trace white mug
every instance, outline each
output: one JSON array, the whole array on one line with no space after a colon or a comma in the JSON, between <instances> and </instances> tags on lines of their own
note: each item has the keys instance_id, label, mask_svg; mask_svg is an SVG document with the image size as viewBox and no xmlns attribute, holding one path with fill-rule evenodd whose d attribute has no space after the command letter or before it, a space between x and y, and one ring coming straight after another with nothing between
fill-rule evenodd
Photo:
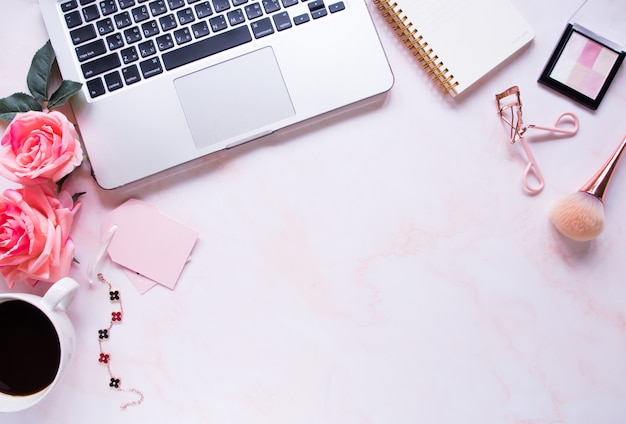
<instances>
[{"instance_id":1,"label":"white mug","mask_svg":"<svg viewBox=\"0 0 626 424\"><path fill-rule=\"evenodd\" d=\"M51 285L43 297L24 293L0 293L0 316L10 316L11 320L2 322L0 348L4 352L0 352L0 413L20 411L35 405L50 393L56 385L74 350L75 342L74 328L65 310L75 297L79 284L71 278L65 277ZM12 339L13 343L7 343L7 339ZM33 333L40 335L32 338ZM44 347L47 353L41 352Z\"/></svg>"}]
</instances>

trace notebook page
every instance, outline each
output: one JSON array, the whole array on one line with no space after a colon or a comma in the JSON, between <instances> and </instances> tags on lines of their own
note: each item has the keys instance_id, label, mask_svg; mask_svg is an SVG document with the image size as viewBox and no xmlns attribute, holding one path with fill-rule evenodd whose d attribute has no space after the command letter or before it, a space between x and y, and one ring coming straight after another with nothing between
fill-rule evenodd
<instances>
[{"instance_id":1,"label":"notebook page","mask_svg":"<svg viewBox=\"0 0 626 424\"><path fill-rule=\"evenodd\" d=\"M534 32L516 8L507 0L400 0L400 6L409 20L443 63L459 84L456 90L458 94L470 86L534 38Z\"/></svg>"}]
</instances>

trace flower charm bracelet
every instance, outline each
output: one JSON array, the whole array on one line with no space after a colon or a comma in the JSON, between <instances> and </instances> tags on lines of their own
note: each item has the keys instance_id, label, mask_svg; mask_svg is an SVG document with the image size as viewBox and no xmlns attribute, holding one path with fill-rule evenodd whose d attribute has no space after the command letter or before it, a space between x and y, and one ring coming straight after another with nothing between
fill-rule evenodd
<instances>
[{"instance_id":1,"label":"flower charm bracelet","mask_svg":"<svg viewBox=\"0 0 626 424\"><path fill-rule=\"evenodd\" d=\"M123 309L121 293L117 290L113 290L112 286L104 277L100 272L97 277L101 282L107 285L109 290L109 300L114 304L119 305L119 310L111 312L111 318L108 327L98 330L98 340L100 353L98 361L106 366L109 377L109 387L116 390L135 393L139 396L138 400L122 404L119 408L123 410L130 406L140 405L144 398L144 394L135 388L127 389L122 388L121 378L115 377L111 369L111 355L103 350L103 343L109 339L113 326L118 323L122 322L124 310Z\"/></svg>"}]
</instances>

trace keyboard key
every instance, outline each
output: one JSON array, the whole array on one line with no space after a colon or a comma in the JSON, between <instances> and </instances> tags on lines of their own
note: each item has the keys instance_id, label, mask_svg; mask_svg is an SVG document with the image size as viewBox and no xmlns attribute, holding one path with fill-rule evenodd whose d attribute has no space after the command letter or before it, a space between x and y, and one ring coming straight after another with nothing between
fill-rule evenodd
<instances>
[{"instance_id":1,"label":"keyboard key","mask_svg":"<svg viewBox=\"0 0 626 424\"><path fill-rule=\"evenodd\" d=\"M225 15L219 15L217 16L209 19L209 23L210 27L213 32L217 32L226 29L228 25L224 16Z\"/></svg>"},{"instance_id":2,"label":"keyboard key","mask_svg":"<svg viewBox=\"0 0 626 424\"><path fill-rule=\"evenodd\" d=\"M141 31L139 27L135 26L124 31L124 36L127 44L132 44L142 39Z\"/></svg>"},{"instance_id":3,"label":"keyboard key","mask_svg":"<svg viewBox=\"0 0 626 424\"><path fill-rule=\"evenodd\" d=\"M310 19L308 14L303 14L301 15L295 16L293 19L295 25L299 25L304 23L309 22Z\"/></svg>"},{"instance_id":4,"label":"keyboard key","mask_svg":"<svg viewBox=\"0 0 626 424\"><path fill-rule=\"evenodd\" d=\"M135 5L135 0L119 0L119 5L121 9L125 9L131 7Z\"/></svg>"},{"instance_id":5,"label":"keyboard key","mask_svg":"<svg viewBox=\"0 0 626 424\"><path fill-rule=\"evenodd\" d=\"M180 24L181 25L185 25L190 23L194 21L195 17L192 9L191 8L187 8L177 12L177 17Z\"/></svg>"},{"instance_id":6,"label":"keyboard key","mask_svg":"<svg viewBox=\"0 0 626 424\"><path fill-rule=\"evenodd\" d=\"M279 0L262 0L262 2L265 12L268 14L272 13L280 9L280 5Z\"/></svg>"},{"instance_id":7,"label":"keyboard key","mask_svg":"<svg viewBox=\"0 0 626 424\"><path fill-rule=\"evenodd\" d=\"M185 5L185 1L183 0L168 0L168 5L169 3L170 10L174 10L182 7Z\"/></svg>"},{"instance_id":8,"label":"keyboard key","mask_svg":"<svg viewBox=\"0 0 626 424\"><path fill-rule=\"evenodd\" d=\"M118 55L115 52L110 54L96 59L90 62L85 63L81 65L82 72L85 78L90 78L101 74L117 68L121 65Z\"/></svg>"},{"instance_id":9,"label":"keyboard key","mask_svg":"<svg viewBox=\"0 0 626 424\"><path fill-rule=\"evenodd\" d=\"M158 57L155 57L148 60L141 62L140 65L141 71L144 78L149 78L159 74L163 72L163 67L162 69L161 63Z\"/></svg>"},{"instance_id":10,"label":"keyboard key","mask_svg":"<svg viewBox=\"0 0 626 424\"><path fill-rule=\"evenodd\" d=\"M327 15L327 11L324 7L324 9L320 9L310 13L313 19L317 19L323 17Z\"/></svg>"},{"instance_id":11,"label":"keyboard key","mask_svg":"<svg viewBox=\"0 0 626 424\"><path fill-rule=\"evenodd\" d=\"M255 38L261 38L274 33L274 30L270 18L267 17L262 19L255 21L251 23L251 27L254 34Z\"/></svg>"},{"instance_id":12,"label":"keyboard key","mask_svg":"<svg viewBox=\"0 0 626 424\"><path fill-rule=\"evenodd\" d=\"M97 5L90 5L82 10L85 22L89 22L100 18L100 13L98 8Z\"/></svg>"},{"instance_id":13,"label":"keyboard key","mask_svg":"<svg viewBox=\"0 0 626 424\"><path fill-rule=\"evenodd\" d=\"M213 0L213 5L216 13L226 10L230 8L230 5L229 0Z\"/></svg>"},{"instance_id":14,"label":"keyboard key","mask_svg":"<svg viewBox=\"0 0 626 424\"><path fill-rule=\"evenodd\" d=\"M80 12L77 10L72 12L71 12L64 15L64 16L68 29L71 29L81 25L83 22Z\"/></svg>"},{"instance_id":15,"label":"keyboard key","mask_svg":"<svg viewBox=\"0 0 626 424\"><path fill-rule=\"evenodd\" d=\"M232 0L232 3L234 7L239 6L248 2L248 0Z\"/></svg>"},{"instance_id":16,"label":"keyboard key","mask_svg":"<svg viewBox=\"0 0 626 424\"><path fill-rule=\"evenodd\" d=\"M123 87L124 86L122 80L118 71L115 71L108 74L104 75L104 79L107 87L109 91L114 91Z\"/></svg>"},{"instance_id":17,"label":"keyboard key","mask_svg":"<svg viewBox=\"0 0 626 424\"><path fill-rule=\"evenodd\" d=\"M148 41L143 42L138 45L138 49L141 56L143 58L147 57L156 53L156 48L153 41L152 40L148 40Z\"/></svg>"},{"instance_id":18,"label":"keyboard key","mask_svg":"<svg viewBox=\"0 0 626 424\"><path fill-rule=\"evenodd\" d=\"M159 18L159 22L161 26L161 29L165 32L170 30L176 27L177 23L173 14L170 14L163 17Z\"/></svg>"},{"instance_id":19,"label":"keyboard key","mask_svg":"<svg viewBox=\"0 0 626 424\"><path fill-rule=\"evenodd\" d=\"M164 53L162 57L165 69L170 70L226 50L239 45L252 41L250 32L247 26L239 26L227 31L186 45L178 49Z\"/></svg>"},{"instance_id":20,"label":"keyboard key","mask_svg":"<svg viewBox=\"0 0 626 424\"><path fill-rule=\"evenodd\" d=\"M75 0L69 0L71 1L67 1L61 4L61 11L65 13L78 7L77 1Z\"/></svg>"},{"instance_id":21,"label":"keyboard key","mask_svg":"<svg viewBox=\"0 0 626 424\"><path fill-rule=\"evenodd\" d=\"M101 1L100 2L100 8L102 12L103 15L109 15L114 13L118 11L117 5L115 1L116 0L103 0Z\"/></svg>"},{"instance_id":22,"label":"keyboard key","mask_svg":"<svg viewBox=\"0 0 626 424\"><path fill-rule=\"evenodd\" d=\"M309 10L313 19L317 19L323 17L327 15L327 11L324 4L323 0L314 0L308 3Z\"/></svg>"},{"instance_id":23,"label":"keyboard key","mask_svg":"<svg viewBox=\"0 0 626 424\"><path fill-rule=\"evenodd\" d=\"M205 2L199 4L195 6L194 7L194 8L199 19L210 16L213 12L209 1L205 1Z\"/></svg>"},{"instance_id":24,"label":"keyboard key","mask_svg":"<svg viewBox=\"0 0 626 424\"><path fill-rule=\"evenodd\" d=\"M249 20L251 20L263 15L263 12L260 4L258 3L253 3L244 7L247 16Z\"/></svg>"},{"instance_id":25,"label":"keyboard key","mask_svg":"<svg viewBox=\"0 0 626 424\"><path fill-rule=\"evenodd\" d=\"M109 50L114 50L120 48L124 46L123 36L119 33L115 33L106 37L106 40Z\"/></svg>"},{"instance_id":26,"label":"keyboard key","mask_svg":"<svg viewBox=\"0 0 626 424\"><path fill-rule=\"evenodd\" d=\"M330 13L335 13L339 11L341 11L345 9L345 5L343 2L340 2L336 3L329 5L328 10L329 8Z\"/></svg>"},{"instance_id":27,"label":"keyboard key","mask_svg":"<svg viewBox=\"0 0 626 424\"><path fill-rule=\"evenodd\" d=\"M175 38L177 44L179 45L187 43L191 41L192 40L192 36L190 30L187 28L182 28L182 29L174 31L174 40Z\"/></svg>"},{"instance_id":28,"label":"keyboard key","mask_svg":"<svg viewBox=\"0 0 626 424\"><path fill-rule=\"evenodd\" d=\"M191 28L195 38L200 38L209 34L210 33L209 28L206 22L204 20L200 22L192 25Z\"/></svg>"},{"instance_id":29,"label":"keyboard key","mask_svg":"<svg viewBox=\"0 0 626 424\"><path fill-rule=\"evenodd\" d=\"M80 0L80 5L84 6L85 5L95 2L95 0Z\"/></svg>"},{"instance_id":30,"label":"keyboard key","mask_svg":"<svg viewBox=\"0 0 626 424\"><path fill-rule=\"evenodd\" d=\"M274 24L278 32L292 27L292 24L289 16L287 12L281 12L283 13L278 13L274 15L273 16Z\"/></svg>"},{"instance_id":31,"label":"keyboard key","mask_svg":"<svg viewBox=\"0 0 626 424\"><path fill-rule=\"evenodd\" d=\"M324 4L323 0L313 0L308 3L309 10L312 11L324 8Z\"/></svg>"},{"instance_id":32,"label":"keyboard key","mask_svg":"<svg viewBox=\"0 0 626 424\"><path fill-rule=\"evenodd\" d=\"M244 22L245 18L243 13L241 9L235 9L235 10L228 12L227 15L228 21L231 26L234 26Z\"/></svg>"},{"instance_id":33,"label":"keyboard key","mask_svg":"<svg viewBox=\"0 0 626 424\"><path fill-rule=\"evenodd\" d=\"M156 0L150 3L149 2L149 6L153 16L158 16L167 12L167 7L164 0Z\"/></svg>"},{"instance_id":34,"label":"keyboard key","mask_svg":"<svg viewBox=\"0 0 626 424\"><path fill-rule=\"evenodd\" d=\"M109 18L107 18L96 22L96 26L97 30L100 35L105 35L109 33L114 31L113 21Z\"/></svg>"},{"instance_id":35,"label":"keyboard key","mask_svg":"<svg viewBox=\"0 0 626 424\"><path fill-rule=\"evenodd\" d=\"M157 34L160 32L157 22L153 19L152 21L145 23L143 23L141 27L144 35L144 37L148 38Z\"/></svg>"},{"instance_id":36,"label":"keyboard key","mask_svg":"<svg viewBox=\"0 0 626 424\"><path fill-rule=\"evenodd\" d=\"M282 0L283 7L287 8L298 4L298 0Z\"/></svg>"},{"instance_id":37,"label":"keyboard key","mask_svg":"<svg viewBox=\"0 0 626 424\"><path fill-rule=\"evenodd\" d=\"M165 51L175 46L174 41L171 35L169 34L164 34L164 35L157 37L156 37L155 41L159 51Z\"/></svg>"},{"instance_id":38,"label":"keyboard key","mask_svg":"<svg viewBox=\"0 0 626 424\"><path fill-rule=\"evenodd\" d=\"M95 38L96 36L96 32L93 24L89 24L89 25L78 28L71 31L70 34L73 44L77 45Z\"/></svg>"},{"instance_id":39,"label":"keyboard key","mask_svg":"<svg viewBox=\"0 0 626 424\"><path fill-rule=\"evenodd\" d=\"M111 51L122 48L124 45L123 37L121 33L116 33L106 37L106 41L108 46L108 49Z\"/></svg>"},{"instance_id":40,"label":"keyboard key","mask_svg":"<svg viewBox=\"0 0 626 424\"><path fill-rule=\"evenodd\" d=\"M139 57L136 49L133 45L120 51L120 55L123 63L128 64L135 61L139 59Z\"/></svg>"},{"instance_id":41,"label":"keyboard key","mask_svg":"<svg viewBox=\"0 0 626 424\"><path fill-rule=\"evenodd\" d=\"M106 91L103 83L101 79L100 78L96 78L96 79L91 80L86 83L91 98L95 98L102 95L106 93Z\"/></svg>"},{"instance_id":42,"label":"keyboard key","mask_svg":"<svg viewBox=\"0 0 626 424\"><path fill-rule=\"evenodd\" d=\"M136 65L132 65L130 66L122 69L122 75L127 85L131 85L132 84L140 81L141 77L138 69Z\"/></svg>"},{"instance_id":43,"label":"keyboard key","mask_svg":"<svg viewBox=\"0 0 626 424\"><path fill-rule=\"evenodd\" d=\"M122 13L115 15L114 18L115 23L118 29L122 29L132 25L133 22L129 13L127 12L122 12Z\"/></svg>"},{"instance_id":44,"label":"keyboard key","mask_svg":"<svg viewBox=\"0 0 626 424\"><path fill-rule=\"evenodd\" d=\"M103 54L107 52L106 46L103 40L98 39L92 42L75 48L77 57L80 62L94 58Z\"/></svg>"},{"instance_id":45,"label":"keyboard key","mask_svg":"<svg viewBox=\"0 0 626 424\"><path fill-rule=\"evenodd\" d=\"M138 7L131 10L131 13L135 22L138 23L142 22L148 19L149 19L150 15L149 16L148 8L144 5Z\"/></svg>"}]
</instances>

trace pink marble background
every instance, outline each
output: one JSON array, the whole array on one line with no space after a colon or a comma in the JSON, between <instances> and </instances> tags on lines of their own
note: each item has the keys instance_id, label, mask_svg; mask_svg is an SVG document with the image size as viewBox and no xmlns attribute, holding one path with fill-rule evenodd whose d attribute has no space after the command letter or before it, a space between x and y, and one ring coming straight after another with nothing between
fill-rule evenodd
<instances>
[{"instance_id":1,"label":"pink marble background","mask_svg":"<svg viewBox=\"0 0 626 424\"><path fill-rule=\"evenodd\" d=\"M76 424L159 422L196 423L380 423L617 424L626 422L626 162L618 169L606 198L606 231L590 243L564 240L548 223L548 211L558 197L576 190L591 177L626 134L626 74L622 68L599 109L595 113L535 83L577 4L514 0L537 33L532 45L458 101L441 96L378 16L373 16L397 81L384 101L316 125L208 157L183 170L114 192L97 189L86 166L68 181L68 188L87 192L73 233L79 262L71 273L83 285L69 312L78 333L73 363L55 392L33 409L0 417L2 424L45 422ZM120 269L108 261L101 270L124 296L124 322L114 327L108 345L112 369L122 380L123 387L142 390L144 403L121 412L119 406L135 396L109 389L107 369L98 362L97 330L107 326L112 308L104 285L88 285L86 267L97 251L106 215L129 198L141 199L199 232L199 240L175 290L156 287L141 295ZM494 95L515 84L521 88L526 122L547 125L564 110L578 114L581 124L577 137L557 139L529 133L528 138L546 180L546 189L536 197L525 194L520 183L525 161L521 146L511 145L497 115ZM0 96L26 89L25 77L32 55L47 39L35 1L0 0ZM17 290L44 293L46 285L31 289L20 285Z\"/></svg>"}]
</instances>

